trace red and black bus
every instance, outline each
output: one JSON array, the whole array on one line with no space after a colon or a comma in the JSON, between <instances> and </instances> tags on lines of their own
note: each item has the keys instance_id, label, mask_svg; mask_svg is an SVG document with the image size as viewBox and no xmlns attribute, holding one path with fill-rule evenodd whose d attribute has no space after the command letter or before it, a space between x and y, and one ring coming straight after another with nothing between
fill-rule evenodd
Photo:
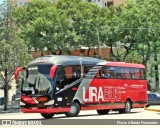
<instances>
[{"instance_id":1,"label":"red and black bus","mask_svg":"<svg viewBox=\"0 0 160 128\"><path fill-rule=\"evenodd\" d=\"M21 81L21 111L25 113L40 113L45 118L52 118L54 114L59 114L64 113L67 117L78 116L80 110L97 110L97 114L107 114L111 110L115 110L121 113L127 113L131 111L131 108L144 107L146 103L147 99L147 83L145 75L145 67L140 64L135 64L120 62L109 62L102 60L94 58L88 57L66 56L58 56L50 55L48 56L40 57L29 63L27 67L22 67L18 68L15 72L15 78Z\"/></svg>"}]
</instances>

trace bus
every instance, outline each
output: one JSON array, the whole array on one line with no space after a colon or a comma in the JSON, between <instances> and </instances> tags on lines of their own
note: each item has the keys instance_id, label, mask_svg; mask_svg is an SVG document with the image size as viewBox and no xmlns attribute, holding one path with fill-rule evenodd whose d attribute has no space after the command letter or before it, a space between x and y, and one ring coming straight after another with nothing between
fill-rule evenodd
<instances>
[{"instance_id":1,"label":"bus","mask_svg":"<svg viewBox=\"0 0 160 128\"><path fill-rule=\"evenodd\" d=\"M27 67L19 67L15 72L15 79L20 80L21 88L21 100L20 104L22 112L27 113L39 113L45 118L52 118L56 114L64 114L68 117L78 116L80 110L96 110L99 115L106 114L111 110L119 111L119 113L129 113L132 108L137 108L145 106L147 101L147 83L145 73L145 67L140 64L136 64L121 62L110 62L90 57L66 56L62 56L51 55L47 56L40 57L29 63Z\"/></svg>"}]
</instances>

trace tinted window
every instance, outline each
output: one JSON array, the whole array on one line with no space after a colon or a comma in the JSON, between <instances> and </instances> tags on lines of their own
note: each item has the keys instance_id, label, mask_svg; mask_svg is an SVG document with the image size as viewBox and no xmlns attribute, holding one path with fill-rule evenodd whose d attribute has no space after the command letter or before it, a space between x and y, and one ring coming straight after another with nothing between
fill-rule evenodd
<instances>
[{"instance_id":1,"label":"tinted window","mask_svg":"<svg viewBox=\"0 0 160 128\"><path fill-rule=\"evenodd\" d=\"M38 72L44 74L50 74L50 70L52 66L53 65L39 65L38 68Z\"/></svg>"},{"instance_id":2,"label":"tinted window","mask_svg":"<svg viewBox=\"0 0 160 128\"><path fill-rule=\"evenodd\" d=\"M83 72L84 76L87 75L87 74L89 71L93 66L94 65L84 65L83 68Z\"/></svg>"},{"instance_id":3,"label":"tinted window","mask_svg":"<svg viewBox=\"0 0 160 128\"><path fill-rule=\"evenodd\" d=\"M130 68L124 68L125 78L127 79L131 79L131 77Z\"/></svg>"},{"instance_id":4,"label":"tinted window","mask_svg":"<svg viewBox=\"0 0 160 128\"><path fill-rule=\"evenodd\" d=\"M148 94L148 99L151 100L157 100L158 99L156 94Z\"/></svg>"},{"instance_id":5,"label":"tinted window","mask_svg":"<svg viewBox=\"0 0 160 128\"><path fill-rule=\"evenodd\" d=\"M101 77L104 78L112 78L110 79L115 78L115 67L109 66L104 66L102 69L102 73Z\"/></svg>"},{"instance_id":6,"label":"tinted window","mask_svg":"<svg viewBox=\"0 0 160 128\"><path fill-rule=\"evenodd\" d=\"M125 75L124 68L122 67L116 67L116 78L119 79L125 79L126 78Z\"/></svg>"},{"instance_id":7,"label":"tinted window","mask_svg":"<svg viewBox=\"0 0 160 128\"><path fill-rule=\"evenodd\" d=\"M80 78L81 74L81 70L80 66L72 65L74 66L67 66L58 68L57 75L57 87L62 88L65 86L66 86L72 83L78 79Z\"/></svg>"},{"instance_id":8,"label":"tinted window","mask_svg":"<svg viewBox=\"0 0 160 128\"><path fill-rule=\"evenodd\" d=\"M142 79L146 79L145 74L145 70L144 69L140 69L141 75L140 79L141 78Z\"/></svg>"}]
</instances>

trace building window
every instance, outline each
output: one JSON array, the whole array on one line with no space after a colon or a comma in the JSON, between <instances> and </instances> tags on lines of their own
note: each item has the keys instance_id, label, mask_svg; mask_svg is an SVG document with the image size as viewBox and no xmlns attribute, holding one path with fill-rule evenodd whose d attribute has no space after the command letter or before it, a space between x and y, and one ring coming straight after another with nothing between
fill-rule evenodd
<instances>
[{"instance_id":1,"label":"building window","mask_svg":"<svg viewBox=\"0 0 160 128\"><path fill-rule=\"evenodd\" d=\"M105 6L107 6L107 3L105 3Z\"/></svg>"},{"instance_id":2,"label":"building window","mask_svg":"<svg viewBox=\"0 0 160 128\"><path fill-rule=\"evenodd\" d=\"M97 1L100 2L100 0Z\"/></svg>"},{"instance_id":3,"label":"building window","mask_svg":"<svg viewBox=\"0 0 160 128\"><path fill-rule=\"evenodd\" d=\"M107 7L109 7L113 5L113 2L107 2Z\"/></svg>"}]
</instances>

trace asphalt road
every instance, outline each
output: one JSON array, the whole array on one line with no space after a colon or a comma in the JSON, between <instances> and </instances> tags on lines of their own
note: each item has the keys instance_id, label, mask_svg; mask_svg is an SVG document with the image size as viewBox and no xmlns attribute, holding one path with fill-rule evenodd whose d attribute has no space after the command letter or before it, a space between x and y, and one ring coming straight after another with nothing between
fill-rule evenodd
<instances>
[{"instance_id":1,"label":"asphalt road","mask_svg":"<svg viewBox=\"0 0 160 128\"><path fill-rule=\"evenodd\" d=\"M154 119L159 119L159 123L160 121L160 112L148 111L147 111L142 108L138 108L136 109L132 109L131 113L127 114L120 114L117 112L110 111L108 115L98 115L96 111L81 111L78 117L75 117L69 118L62 114L60 115L56 115L51 119L44 120L41 116L40 114L32 114L16 113L0 114L0 119L6 120L9 119L18 119L24 121L32 121L45 122L46 125L39 125L33 126L24 125L23 128L28 128L30 127L39 128L80 128L84 127L89 128L87 127L96 128L102 127L103 128L110 127L115 128L119 127L128 128L134 127L135 128L141 127L139 128L149 128L153 127L156 128L160 127L160 124L158 125L151 125L145 124L147 125L142 125L136 124L135 120L133 119L140 119L138 120L148 119L152 121L156 120ZM0 125L0 128L22 128L22 126L20 125L10 125L8 126L4 125ZM126 125L125 122L122 122L121 126L120 124L121 122L118 123L117 121L125 121L125 119L130 119L131 121L133 120L135 124L133 125ZM90 124L94 124L94 125L68 125L73 123L71 122L74 122L75 123L77 121L82 123L79 124L85 124L86 121L90 122L88 123ZM102 123L107 124L107 121L113 121L111 120L116 120L117 124L115 125L102 125L104 124ZM64 121L68 122L64 125L61 125L61 122L65 122ZM102 121L101 124L96 125L95 122L100 123L100 122L97 121ZM59 123L57 125L53 124L55 123ZM53 125L48 125L50 124L52 124Z\"/></svg>"}]
</instances>

